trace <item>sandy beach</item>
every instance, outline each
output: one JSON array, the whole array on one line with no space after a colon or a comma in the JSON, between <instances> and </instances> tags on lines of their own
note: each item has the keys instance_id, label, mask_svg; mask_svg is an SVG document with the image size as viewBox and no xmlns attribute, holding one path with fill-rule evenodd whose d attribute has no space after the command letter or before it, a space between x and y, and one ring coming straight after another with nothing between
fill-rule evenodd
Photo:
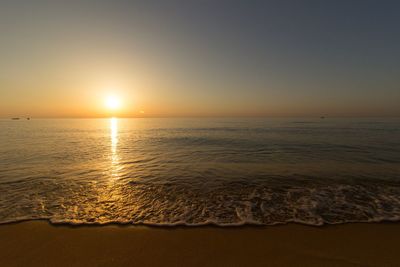
<instances>
[{"instance_id":1,"label":"sandy beach","mask_svg":"<svg viewBox=\"0 0 400 267\"><path fill-rule=\"evenodd\" d=\"M119 226L115 225L99 226L75 226L59 225L55 226L43 221L31 221L0 226L0 266L399 266L400 256L398 252L398 240L400 240L400 224L396 223L335 225L320 227L314 227L295 224L265 227L234 227L230 228L210 227L173 227Z\"/></svg>"}]
</instances>

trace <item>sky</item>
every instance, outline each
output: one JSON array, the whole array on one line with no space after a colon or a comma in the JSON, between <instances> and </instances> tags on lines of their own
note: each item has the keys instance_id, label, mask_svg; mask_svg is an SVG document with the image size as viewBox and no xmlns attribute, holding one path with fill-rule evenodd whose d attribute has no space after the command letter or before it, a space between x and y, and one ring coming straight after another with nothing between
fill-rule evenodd
<instances>
[{"instance_id":1,"label":"sky","mask_svg":"<svg viewBox=\"0 0 400 267\"><path fill-rule=\"evenodd\" d=\"M0 117L28 116L33 117L116 117L201 116L400 116L400 1L370 0L294 1L220 0L148 0L144 1L112 0L61 1L55 0L1 0L0 5ZM111 95L121 103L118 109L110 110L105 103Z\"/></svg>"}]
</instances>

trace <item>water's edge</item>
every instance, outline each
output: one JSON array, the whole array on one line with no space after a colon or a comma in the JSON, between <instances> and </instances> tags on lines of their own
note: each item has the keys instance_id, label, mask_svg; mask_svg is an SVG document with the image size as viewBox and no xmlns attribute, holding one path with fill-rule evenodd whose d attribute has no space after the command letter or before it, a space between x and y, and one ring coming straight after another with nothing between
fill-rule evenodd
<instances>
[{"instance_id":1,"label":"water's edge","mask_svg":"<svg viewBox=\"0 0 400 267\"><path fill-rule=\"evenodd\" d=\"M277 222L268 224L262 223L252 222L234 223L224 224L213 222L209 222L192 224L183 222L173 223L152 223L140 222L136 223L130 222L120 222L116 221L102 222L88 222L84 223L64 222L54 222L50 219L45 219L41 218L37 219L24 219L0 222L0 226L13 225L22 223L37 222L45 222L52 226L59 227L57 226L78 227L95 227L116 226L120 227L131 226L138 226L162 228L199 228L206 227L229 228L256 227L260 227L283 226L293 224L319 228L336 225L357 224L395 224L400 223L400 217L398 218L388 218L365 220L350 220L342 222L326 222L319 224L314 224L300 221L292 220L285 222Z\"/></svg>"}]
</instances>

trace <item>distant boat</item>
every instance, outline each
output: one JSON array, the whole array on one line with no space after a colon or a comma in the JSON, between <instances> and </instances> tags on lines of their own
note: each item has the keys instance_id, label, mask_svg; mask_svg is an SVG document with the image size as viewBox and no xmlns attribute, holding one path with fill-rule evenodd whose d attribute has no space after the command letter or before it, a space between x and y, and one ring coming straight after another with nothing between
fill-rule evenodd
<instances>
[{"instance_id":1,"label":"distant boat","mask_svg":"<svg viewBox=\"0 0 400 267\"><path fill-rule=\"evenodd\" d=\"M27 117L27 120L30 120L30 117Z\"/></svg>"},{"instance_id":2,"label":"distant boat","mask_svg":"<svg viewBox=\"0 0 400 267\"><path fill-rule=\"evenodd\" d=\"M12 118L12 120L20 120L20 118L14 117L16 118Z\"/></svg>"},{"instance_id":3,"label":"distant boat","mask_svg":"<svg viewBox=\"0 0 400 267\"><path fill-rule=\"evenodd\" d=\"M320 119L325 119L325 116L321 116Z\"/></svg>"}]
</instances>

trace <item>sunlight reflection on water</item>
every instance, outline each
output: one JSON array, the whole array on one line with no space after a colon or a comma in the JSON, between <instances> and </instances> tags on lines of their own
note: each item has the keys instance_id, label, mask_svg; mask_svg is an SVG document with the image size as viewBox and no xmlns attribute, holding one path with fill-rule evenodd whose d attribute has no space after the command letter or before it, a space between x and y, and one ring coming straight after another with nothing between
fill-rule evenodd
<instances>
[{"instance_id":1,"label":"sunlight reflection on water","mask_svg":"<svg viewBox=\"0 0 400 267\"><path fill-rule=\"evenodd\" d=\"M111 148L111 177L115 179L119 178L119 172L121 168L119 162L119 158L117 149L118 141L118 119L114 117L110 119L110 128Z\"/></svg>"}]
</instances>

